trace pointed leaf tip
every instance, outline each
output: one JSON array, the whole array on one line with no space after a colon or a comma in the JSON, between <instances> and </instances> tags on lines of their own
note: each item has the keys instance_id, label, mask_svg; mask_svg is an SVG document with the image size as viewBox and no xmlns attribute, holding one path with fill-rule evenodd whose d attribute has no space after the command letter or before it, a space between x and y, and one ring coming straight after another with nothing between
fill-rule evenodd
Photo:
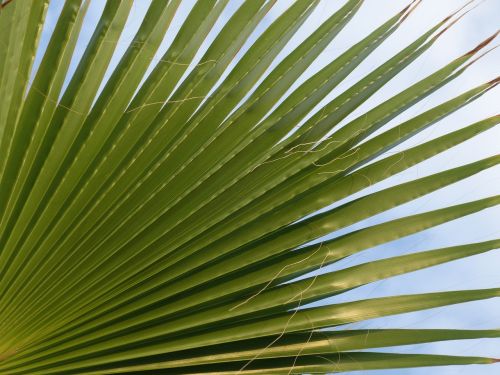
<instances>
[{"instance_id":1,"label":"pointed leaf tip","mask_svg":"<svg viewBox=\"0 0 500 375\"><path fill-rule=\"evenodd\" d=\"M464 9L475 1L476 0L471 0L453 12L442 21L442 24L446 23L448 21L459 13ZM461 17L472 9L474 8L471 8L458 18L454 23L460 19Z\"/></svg>"},{"instance_id":2,"label":"pointed leaf tip","mask_svg":"<svg viewBox=\"0 0 500 375\"><path fill-rule=\"evenodd\" d=\"M476 53L483 48L493 41L498 35L500 32L500 30L498 30L498 31L480 43L474 48L465 54L464 56L468 55L472 55ZM495 48L497 47L492 47Z\"/></svg>"},{"instance_id":3,"label":"pointed leaf tip","mask_svg":"<svg viewBox=\"0 0 500 375\"><path fill-rule=\"evenodd\" d=\"M473 59L465 65L462 69L465 69L469 67L485 56L487 55L497 48L498 48L499 45L497 45L485 51ZM471 56L474 54L466 54L461 57L467 56ZM490 89L497 84L495 83L494 83L489 89ZM487 44L488 43L484 44L487 45Z\"/></svg>"},{"instance_id":4,"label":"pointed leaf tip","mask_svg":"<svg viewBox=\"0 0 500 375\"><path fill-rule=\"evenodd\" d=\"M456 18L451 21L448 25L444 27L444 29L439 32L434 38L436 39L442 35L447 31L454 25L457 23L474 8L471 8ZM444 24L454 17L458 11L445 18L442 22L442 24Z\"/></svg>"},{"instance_id":5,"label":"pointed leaf tip","mask_svg":"<svg viewBox=\"0 0 500 375\"><path fill-rule=\"evenodd\" d=\"M437 38L443 34L459 21L470 12L476 8L481 4L479 3L467 10L462 14L452 21L442 30L433 38ZM471 0L449 15L449 16L445 17L441 23L441 25L443 25L447 22L454 17L464 9L471 4L477 0Z\"/></svg>"},{"instance_id":6,"label":"pointed leaf tip","mask_svg":"<svg viewBox=\"0 0 500 375\"><path fill-rule=\"evenodd\" d=\"M422 0L414 0L400 12L401 17L401 21L403 21L410 16L413 11L421 4Z\"/></svg>"},{"instance_id":7,"label":"pointed leaf tip","mask_svg":"<svg viewBox=\"0 0 500 375\"><path fill-rule=\"evenodd\" d=\"M500 76L497 77L492 80L488 82L486 83L491 86L496 86L499 82L500 84Z\"/></svg>"}]
</instances>

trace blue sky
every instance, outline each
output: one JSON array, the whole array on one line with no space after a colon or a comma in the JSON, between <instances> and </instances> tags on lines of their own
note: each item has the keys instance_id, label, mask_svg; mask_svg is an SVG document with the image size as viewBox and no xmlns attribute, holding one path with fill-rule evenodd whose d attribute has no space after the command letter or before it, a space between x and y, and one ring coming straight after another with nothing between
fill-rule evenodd
<instances>
[{"instance_id":1,"label":"blue sky","mask_svg":"<svg viewBox=\"0 0 500 375\"><path fill-rule=\"evenodd\" d=\"M327 301L334 302L371 297L442 290L500 287L500 252L494 251L486 254L375 283ZM500 0L485 0L441 38L435 46L353 114L355 116L378 104L465 52L496 31L499 26ZM389 244L371 249L346 260L329 269L408 252L496 238L500 235L500 209L497 207ZM496 299L373 320L352 327L375 328L401 327L408 328L500 328L500 301ZM406 45L429 27L466 2L461 0L424 0L407 22L345 81L330 96L340 93L394 53ZM500 171L498 167L454 185L349 228L353 229L411 214L500 193ZM304 78L315 72L407 4L408 0L368 0L350 24L331 44L305 74ZM500 126L468 142L396 176L389 184L399 183L496 154L500 151ZM500 48L486 56L458 79L412 108L388 125L394 125L466 90L496 77L500 63ZM470 105L397 148L407 148L499 112L500 89L497 88ZM486 355L500 357L500 340L449 342L398 348L400 352L417 352L465 355ZM338 8L344 1L323 0L310 18L285 50L281 58ZM465 368L456 367L413 370L382 371L378 373L413 374L500 374L500 366L469 366ZM124 35L118 42L118 47L112 65L116 64L137 29L150 1L136 0ZM74 61L78 61L106 0L92 0ZM41 42L42 46L46 44L62 4L62 0L52 0ZM194 0L184 2L158 54L162 54ZM258 33L293 1L278 0L275 7L264 21ZM386 187L389 183L380 183L362 194ZM242 0L232 0L228 14L240 4Z\"/></svg>"}]
</instances>

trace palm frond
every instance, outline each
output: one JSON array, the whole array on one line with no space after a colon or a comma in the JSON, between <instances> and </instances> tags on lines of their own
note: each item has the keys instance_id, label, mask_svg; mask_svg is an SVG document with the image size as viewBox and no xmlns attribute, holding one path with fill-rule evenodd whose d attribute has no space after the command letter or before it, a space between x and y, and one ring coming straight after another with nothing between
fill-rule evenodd
<instances>
[{"instance_id":1,"label":"palm frond","mask_svg":"<svg viewBox=\"0 0 500 375\"><path fill-rule=\"evenodd\" d=\"M86 0L65 0L43 55L39 43L50 1L18 0L0 4L0 308L0 374L71 374L154 373L177 374L271 374L316 373L448 365L491 364L499 360L484 357L385 353L364 350L441 341L500 337L499 330L419 329L352 330L343 326L379 317L499 297L500 288L442 291L306 306L367 284L498 249L498 239L418 251L324 272L323 268L360 252L499 205L500 194L352 229L354 225L499 165L499 154L399 184L391 177L498 126L500 115L489 117L400 151L392 150L497 87L499 78L482 83L401 122L399 116L456 79L488 52L496 34L371 109L360 112L359 108L429 50L467 11L465 6L439 22L348 87L340 90L354 71L399 30L421 1L413 1L310 76L311 66L348 25L355 24L364 0L348 0L292 49L288 48L319 7L320 1L290 0L283 12L271 18L277 0L245 0L236 8L231 0L199 0L187 9L181 0L152 0L133 39L120 57L117 46L133 13L134 0L107 1L75 70L71 69L91 2ZM384 180L389 185L372 193L366 189ZM157 63L151 65L164 45L168 47ZM37 52L42 58L34 65Z\"/></svg>"}]
</instances>

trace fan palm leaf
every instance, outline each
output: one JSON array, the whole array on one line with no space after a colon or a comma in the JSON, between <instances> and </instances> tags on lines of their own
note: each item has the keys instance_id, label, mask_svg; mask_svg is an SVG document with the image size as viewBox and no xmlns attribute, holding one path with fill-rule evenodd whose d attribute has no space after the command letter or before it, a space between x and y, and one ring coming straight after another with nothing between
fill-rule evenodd
<instances>
[{"instance_id":1,"label":"fan palm leaf","mask_svg":"<svg viewBox=\"0 0 500 375\"><path fill-rule=\"evenodd\" d=\"M116 65L113 61L135 1L107 1L74 71L72 65L91 1L65 0L45 50L39 43L47 9L55 0L3 1L0 8L0 265L0 374L101 374L105 373L254 374L320 373L446 365L491 364L498 360L484 357L375 352L381 348L441 341L500 337L500 330L423 329L349 329L345 325L380 317L499 297L500 288L432 292L318 304L323 299L381 280L498 249L498 239L409 253L324 272L325 267L358 253L498 205L499 195L416 213L354 230L353 225L499 165L498 154L398 184L391 177L494 128L500 121L497 114L400 151L391 150L497 87L498 78L479 85L402 122L397 117L458 77L487 52L496 34L361 115L357 109L433 46L465 13L464 7L442 20L341 92L330 95L405 22L420 2L414 1L310 76L309 68L347 25L354 24L363 0L348 0L290 51L289 46L321 1L289 0L285 10L270 21L268 15L276 6L276 0L246 0L236 6L231 0L200 0L187 7L182 0L152 0L136 33ZM374 192L364 190L384 180L389 186ZM164 44L168 47L157 63L151 64ZM175 26L182 8L187 14L179 26Z\"/></svg>"}]
</instances>

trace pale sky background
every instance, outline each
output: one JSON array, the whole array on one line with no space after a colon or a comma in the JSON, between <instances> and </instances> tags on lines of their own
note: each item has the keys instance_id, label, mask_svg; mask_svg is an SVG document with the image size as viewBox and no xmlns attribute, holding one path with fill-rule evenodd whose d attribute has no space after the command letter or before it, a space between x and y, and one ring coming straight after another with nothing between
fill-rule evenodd
<instances>
[{"instance_id":1,"label":"pale sky background","mask_svg":"<svg viewBox=\"0 0 500 375\"><path fill-rule=\"evenodd\" d=\"M448 290L500 287L500 252L493 251L488 253L375 283L327 300L333 302L393 295ZM361 107L350 119L385 100L469 50L496 31L500 25L500 0L485 0L449 31L427 52ZM323 270L330 270L383 257L400 255L405 253L497 238L500 234L500 208L496 207L391 243L371 249ZM500 327L500 299L471 303L372 320L349 328L456 328L479 329ZM350 230L412 214L493 195L500 193L500 168L496 167L456 184L348 228ZM330 98L344 90L451 12L466 3L462 0L425 0L402 27L333 92ZM493 129L445 153L395 176L386 183L378 184L363 194L406 181L497 154L500 150L500 126ZM360 11L303 76L307 78L408 4L408 0L366 0ZM494 78L500 73L500 47L482 59L458 79L416 105L388 125L393 126L469 89ZM499 87L400 146L398 150L412 146L498 113L500 100ZM397 348L393 351L500 357L500 339L448 342ZM492 366L443 367L373 372L367 374L433 375L500 374L500 365ZM323 0L284 52L288 52L346 1ZM134 8L123 36L119 42L112 66L117 63L141 22L150 0L135 0ZM106 0L92 0L75 56L75 62L80 57L103 8ZM195 0L188 0L183 3L157 56L162 55ZM45 46L61 7L62 0L52 0L41 42ZM288 6L293 0L278 0L276 6L265 19L257 34ZM242 1L232 0L224 20ZM346 231L339 231L328 237L336 236Z\"/></svg>"}]
</instances>

